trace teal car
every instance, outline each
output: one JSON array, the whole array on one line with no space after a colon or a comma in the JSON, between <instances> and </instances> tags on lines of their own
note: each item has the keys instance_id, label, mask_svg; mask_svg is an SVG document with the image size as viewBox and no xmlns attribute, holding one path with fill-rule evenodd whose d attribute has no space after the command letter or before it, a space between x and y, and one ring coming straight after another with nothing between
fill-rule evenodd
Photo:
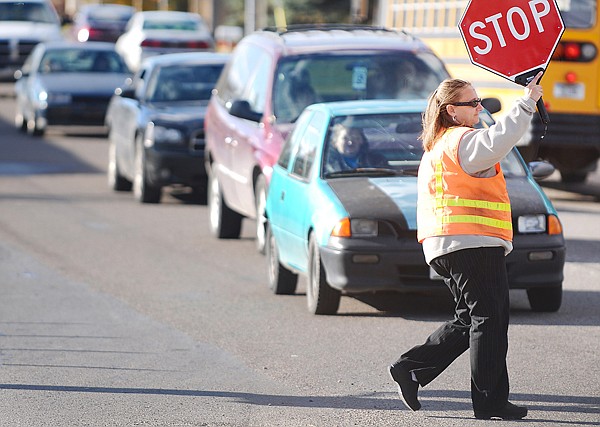
<instances>
[{"instance_id":1,"label":"teal car","mask_svg":"<svg viewBox=\"0 0 600 427\"><path fill-rule=\"evenodd\" d=\"M417 173L423 148L417 138L421 130L421 115L426 105L425 101L375 100L313 104L305 109L285 143L273 171L266 202L267 230L266 248L269 286L275 294L295 294L299 273L307 277L307 299L309 311L315 314L336 314L342 296L368 292L429 290L443 286L443 282L426 264L421 247L416 238ZM526 289L533 311L557 311L561 304L565 245L560 222L553 206L536 181L550 175L555 169L546 162L525 163L515 148L501 163L507 181L513 214L514 250L506 259L511 289ZM489 126L494 121L484 109L479 126Z\"/></svg>"}]
</instances>

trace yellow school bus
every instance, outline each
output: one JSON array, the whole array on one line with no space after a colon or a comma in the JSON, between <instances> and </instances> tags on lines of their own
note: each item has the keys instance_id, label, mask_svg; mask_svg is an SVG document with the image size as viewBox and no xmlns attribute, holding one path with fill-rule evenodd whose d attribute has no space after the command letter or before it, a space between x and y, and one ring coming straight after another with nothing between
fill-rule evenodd
<instances>
[{"instance_id":1,"label":"yellow school bus","mask_svg":"<svg viewBox=\"0 0 600 427\"><path fill-rule=\"evenodd\" d=\"M549 114L550 121L546 129L538 115L534 116L531 135L519 144L519 149L525 159L543 158L553 163L560 172L563 182L583 182L589 172L595 169L600 153L600 70L597 46L600 42L600 23L597 0L556 0L566 29L542 79L544 90L543 99ZM379 25L404 30L422 38L444 60L451 75L472 82L482 98L493 97L500 99L504 108L511 105L524 92L521 86L472 64L458 29L458 23L467 5L468 0L383 0L377 19Z\"/></svg>"}]
</instances>

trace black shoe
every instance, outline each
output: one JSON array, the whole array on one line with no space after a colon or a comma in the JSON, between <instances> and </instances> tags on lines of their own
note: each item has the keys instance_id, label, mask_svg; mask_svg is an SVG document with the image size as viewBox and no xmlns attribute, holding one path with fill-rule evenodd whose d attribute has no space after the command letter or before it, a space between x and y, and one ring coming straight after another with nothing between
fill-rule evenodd
<instances>
[{"instance_id":1,"label":"black shoe","mask_svg":"<svg viewBox=\"0 0 600 427\"><path fill-rule=\"evenodd\" d=\"M391 365L389 368L389 372L393 380L397 383L399 395L407 407L414 411L420 410L421 405L417 398L419 383L413 380L409 371L398 365Z\"/></svg>"},{"instance_id":2,"label":"black shoe","mask_svg":"<svg viewBox=\"0 0 600 427\"><path fill-rule=\"evenodd\" d=\"M497 410L487 411L474 411L475 418L480 419L486 419L515 420L524 418L528 412L527 408L515 405L509 402L508 402L505 407Z\"/></svg>"}]
</instances>

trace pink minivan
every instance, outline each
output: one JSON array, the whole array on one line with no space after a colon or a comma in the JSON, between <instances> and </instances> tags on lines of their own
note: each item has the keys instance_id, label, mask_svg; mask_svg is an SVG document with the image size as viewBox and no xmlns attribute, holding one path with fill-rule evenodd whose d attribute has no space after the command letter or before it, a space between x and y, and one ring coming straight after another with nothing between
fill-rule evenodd
<instances>
[{"instance_id":1,"label":"pink minivan","mask_svg":"<svg viewBox=\"0 0 600 427\"><path fill-rule=\"evenodd\" d=\"M256 244L259 251L264 253L265 239L265 211L266 196L273 164L277 161L283 142L294 126L295 121L306 106L320 102L369 99L426 99L442 80L449 77L444 64L421 40L407 33L369 26L329 25L325 26L303 26L284 30L262 30L247 36L237 45L213 92L205 119L206 144L205 153L206 169L209 176L208 197L211 233L218 238L239 238L243 218L254 219L256 226Z\"/></svg>"}]
</instances>

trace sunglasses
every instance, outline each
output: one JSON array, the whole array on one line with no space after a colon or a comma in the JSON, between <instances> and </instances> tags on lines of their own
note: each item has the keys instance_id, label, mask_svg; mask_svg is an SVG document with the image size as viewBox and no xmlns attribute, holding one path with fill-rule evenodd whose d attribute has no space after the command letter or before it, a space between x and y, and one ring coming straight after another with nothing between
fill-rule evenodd
<instances>
[{"instance_id":1,"label":"sunglasses","mask_svg":"<svg viewBox=\"0 0 600 427\"><path fill-rule=\"evenodd\" d=\"M482 101L482 99L481 98L477 98L470 101L453 103L450 105L457 106L469 106L474 108L478 106Z\"/></svg>"}]
</instances>

